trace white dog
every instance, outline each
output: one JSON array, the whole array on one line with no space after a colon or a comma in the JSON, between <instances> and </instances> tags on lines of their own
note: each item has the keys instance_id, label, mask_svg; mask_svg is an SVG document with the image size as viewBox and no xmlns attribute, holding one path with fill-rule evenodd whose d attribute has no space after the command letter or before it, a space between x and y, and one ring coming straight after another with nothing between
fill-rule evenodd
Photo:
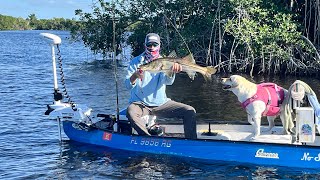
<instances>
[{"instance_id":1,"label":"white dog","mask_svg":"<svg viewBox=\"0 0 320 180\"><path fill-rule=\"evenodd\" d=\"M228 78L222 78L223 89L226 90L232 91L237 97L242 106L246 111L248 115L248 122L254 126L254 133L253 140L260 135L260 131L261 119L262 116L267 116L269 127L267 131L270 131L274 126L274 120L279 114L283 125L285 122L284 111L284 106L282 103L284 99L287 94L287 90L277 85L272 83L268 83L256 84L249 81L243 77L238 75L233 75ZM289 134L288 130L284 128L284 134Z\"/></svg>"}]
</instances>

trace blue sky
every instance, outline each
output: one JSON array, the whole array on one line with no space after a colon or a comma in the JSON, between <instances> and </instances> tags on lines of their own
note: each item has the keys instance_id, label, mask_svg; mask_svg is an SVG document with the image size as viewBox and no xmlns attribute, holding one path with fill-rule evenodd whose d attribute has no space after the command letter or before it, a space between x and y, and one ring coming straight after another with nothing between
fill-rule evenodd
<instances>
[{"instance_id":1,"label":"blue sky","mask_svg":"<svg viewBox=\"0 0 320 180\"><path fill-rule=\"evenodd\" d=\"M92 7L92 2L95 2L95 0L0 0L0 14L9 16L27 18L31 14L35 14L38 19L51 19L55 17L59 18L61 17L70 19L78 17L73 14L76 9L81 9L85 12L92 12L91 5Z\"/></svg>"}]
</instances>

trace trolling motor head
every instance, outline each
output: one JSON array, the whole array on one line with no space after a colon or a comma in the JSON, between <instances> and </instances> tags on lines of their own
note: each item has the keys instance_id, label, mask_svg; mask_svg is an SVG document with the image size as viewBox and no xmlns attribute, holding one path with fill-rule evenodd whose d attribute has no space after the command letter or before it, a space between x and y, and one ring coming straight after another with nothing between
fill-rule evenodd
<instances>
[{"instance_id":1,"label":"trolling motor head","mask_svg":"<svg viewBox=\"0 0 320 180\"><path fill-rule=\"evenodd\" d=\"M61 38L58 36L53 34L47 33L40 33L40 35L46 39L50 44L55 45L61 44Z\"/></svg>"}]
</instances>

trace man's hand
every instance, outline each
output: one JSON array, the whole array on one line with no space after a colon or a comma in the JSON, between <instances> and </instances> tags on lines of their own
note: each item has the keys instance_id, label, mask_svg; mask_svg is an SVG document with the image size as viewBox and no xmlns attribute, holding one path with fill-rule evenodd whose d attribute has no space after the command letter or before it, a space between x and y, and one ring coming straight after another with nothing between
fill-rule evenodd
<instances>
[{"instance_id":1,"label":"man's hand","mask_svg":"<svg viewBox=\"0 0 320 180\"><path fill-rule=\"evenodd\" d=\"M140 69L139 69L135 72L134 72L130 78L130 80L131 84L135 84L136 79L138 79L138 78L142 80L143 78L143 71Z\"/></svg>"},{"instance_id":2,"label":"man's hand","mask_svg":"<svg viewBox=\"0 0 320 180\"><path fill-rule=\"evenodd\" d=\"M182 71L182 66L178 63L175 62L172 66L172 70L174 73L178 73Z\"/></svg>"}]
</instances>

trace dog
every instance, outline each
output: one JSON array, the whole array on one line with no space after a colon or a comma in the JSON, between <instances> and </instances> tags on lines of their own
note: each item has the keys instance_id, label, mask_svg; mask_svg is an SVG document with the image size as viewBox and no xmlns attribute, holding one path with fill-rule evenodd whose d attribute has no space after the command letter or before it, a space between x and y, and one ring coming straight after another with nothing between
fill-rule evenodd
<instances>
[{"instance_id":1,"label":"dog","mask_svg":"<svg viewBox=\"0 0 320 180\"><path fill-rule=\"evenodd\" d=\"M274 120L279 114L283 125L286 123L285 120L284 106L282 103L288 92L287 90L273 83L268 83L256 84L247 80L243 77L238 75L233 75L228 78L222 78L221 82L224 90L228 90L233 92L237 97L242 106L246 110L248 117L248 122L254 126L254 133L252 139L256 139L260 135L260 131L261 121L262 116L267 116L269 124L267 131L271 131L271 130L275 125ZM283 134L289 134L289 131L285 128L283 128Z\"/></svg>"}]
</instances>

